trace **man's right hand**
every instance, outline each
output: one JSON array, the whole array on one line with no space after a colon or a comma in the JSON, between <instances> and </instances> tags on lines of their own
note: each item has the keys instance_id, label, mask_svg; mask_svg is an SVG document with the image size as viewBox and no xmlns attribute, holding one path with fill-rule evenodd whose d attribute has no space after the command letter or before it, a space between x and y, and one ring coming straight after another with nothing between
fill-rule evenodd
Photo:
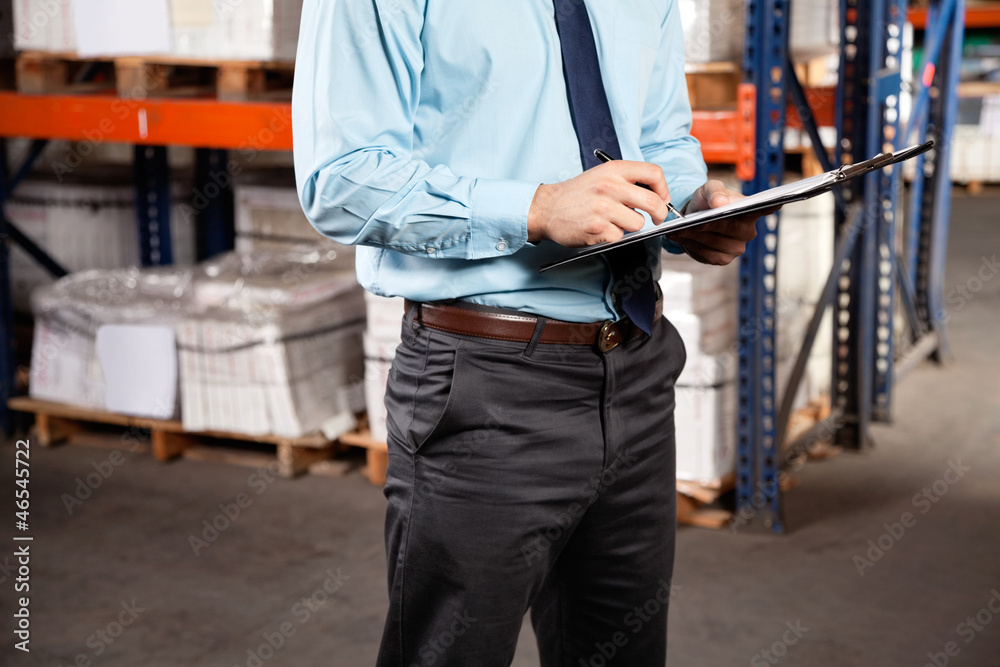
<instances>
[{"instance_id":1,"label":"man's right hand","mask_svg":"<svg viewBox=\"0 0 1000 667\"><path fill-rule=\"evenodd\" d=\"M567 247L581 247L620 240L625 233L641 230L645 219L636 209L647 212L655 224L663 223L669 213L665 203L670 201L669 190L661 167L648 163L617 160L593 168L565 182L538 186L528 216L528 240L533 243L549 240ZM642 183L650 187L649 191L635 184Z\"/></svg>"}]
</instances>

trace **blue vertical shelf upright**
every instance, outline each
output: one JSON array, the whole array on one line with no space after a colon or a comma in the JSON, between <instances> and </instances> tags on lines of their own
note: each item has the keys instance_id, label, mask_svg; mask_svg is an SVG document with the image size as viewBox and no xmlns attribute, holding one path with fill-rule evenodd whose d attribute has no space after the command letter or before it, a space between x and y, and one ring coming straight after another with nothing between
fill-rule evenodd
<instances>
[{"instance_id":1,"label":"blue vertical shelf upright","mask_svg":"<svg viewBox=\"0 0 1000 667\"><path fill-rule=\"evenodd\" d=\"M892 389L913 366L929 357L939 360L948 354L942 299L950 204L949 153L957 108L957 86L965 15L963 0L932 0L928 14L927 41L912 112L906 128L901 129L902 43L906 7L903 0L841 0L841 51L836 120L838 136L836 163L847 164L932 138L936 148L917 163L903 254L897 247L897 228L901 223L901 167L884 169L835 192L837 229L833 267L819 298L787 387L775 387L775 300L778 216L758 221L758 239L749 245L740 270L738 449L736 477L736 525L760 524L776 532L784 531L780 477L784 451L799 451L807 444L828 437L845 448L859 449L872 445L870 424L892 419ZM787 89L795 102L822 165L831 167L787 53L790 4L783 0L747 0L744 79L757 88L756 177L744 187L749 193L779 184L783 165L783 101ZM790 444L784 440L794 398L826 311L833 307L834 346L830 417ZM907 318L909 336L903 350L897 349L896 312L899 305Z\"/></svg>"},{"instance_id":2,"label":"blue vertical shelf upright","mask_svg":"<svg viewBox=\"0 0 1000 667\"><path fill-rule=\"evenodd\" d=\"M739 280L739 342L737 428L737 508L744 519L758 521L777 532L782 530L779 479L780 459L776 434L775 341L778 233L779 213L758 220L756 240L748 245L746 254L741 260ZM754 179L744 184L744 193L749 194L780 185L784 170L785 72L789 35L789 0L748 0L746 4L746 30L743 63L744 80L754 84L757 92L756 135L757 154Z\"/></svg>"}]
</instances>

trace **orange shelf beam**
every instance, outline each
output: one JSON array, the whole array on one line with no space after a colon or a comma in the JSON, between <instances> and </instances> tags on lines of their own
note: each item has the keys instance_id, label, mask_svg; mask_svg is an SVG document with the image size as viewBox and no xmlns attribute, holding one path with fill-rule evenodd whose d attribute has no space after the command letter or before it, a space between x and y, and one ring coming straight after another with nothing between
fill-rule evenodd
<instances>
[{"instance_id":1,"label":"orange shelf beam","mask_svg":"<svg viewBox=\"0 0 1000 667\"><path fill-rule=\"evenodd\" d=\"M218 102L212 99L179 99L163 98L140 100L121 99L113 95L24 95L13 92L0 92L0 136L156 145L180 145L249 151L292 150L291 106L288 102L265 103ZM753 177L755 92L752 85L741 84L738 94L738 110L694 111L692 134L701 142L705 162L717 164L736 164L740 179L747 180ZM808 90L809 102L820 125L833 125L833 91ZM798 115L790 107L788 125L798 126Z\"/></svg>"},{"instance_id":2,"label":"orange shelf beam","mask_svg":"<svg viewBox=\"0 0 1000 667\"><path fill-rule=\"evenodd\" d=\"M23 95L13 92L0 92L0 136L9 137L49 138L100 143L105 141L152 145L185 145L209 148L251 150L292 150L291 107L289 103L229 103L210 100L160 98L141 100L121 99L111 95Z\"/></svg>"},{"instance_id":3,"label":"orange shelf beam","mask_svg":"<svg viewBox=\"0 0 1000 667\"><path fill-rule=\"evenodd\" d=\"M699 140L705 162L711 164L732 164L736 166L737 177L743 180L752 180L755 170L755 126L756 96L755 87L751 84L739 84L737 96L737 109L725 110L694 110L691 134Z\"/></svg>"},{"instance_id":4,"label":"orange shelf beam","mask_svg":"<svg viewBox=\"0 0 1000 667\"><path fill-rule=\"evenodd\" d=\"M1000 7L992 6L967 6L965 12L965 28L1000 28ZM923 8L915 8L909 10L907 15L910 22L916 29L925 29L927 22L927 10Z\"/></svg>"},{"instance_id":5,"label":"orange shelf beam","mask_svg":"<svg viewBox=\"0 0 1000 667\"><path fill-rule=\"evenodd\" d=\"M24 95L13 92L0 92L0 136L61 139L74 141L113 142L152 145L184 145L211 148L246 150L292 150L291 107L289 103L227 103L210 100L160 98L143 100L123 99L110 95ZM738 110L695 112L693 134L701 141L706 161L712 163L735 164L739 162L742 148L744 161L752 161L753 150L745 143L746 127Z\"/></svg>"}]
</instances>

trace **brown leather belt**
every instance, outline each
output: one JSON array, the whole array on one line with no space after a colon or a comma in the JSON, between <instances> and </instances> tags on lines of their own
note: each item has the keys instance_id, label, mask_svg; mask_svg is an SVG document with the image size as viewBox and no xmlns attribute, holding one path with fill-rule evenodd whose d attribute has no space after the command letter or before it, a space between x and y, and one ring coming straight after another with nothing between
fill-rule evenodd
<instances>
[{"instance_id":1,"label":"brown leather belt","mask_svg":"<svg viewBox=\"0 0 1000 667\"><path fill-rule=\"evenodd\" d=\"M426 327L450 333L490 339L528 343L532 340L538 321L537 317L512 311L485 310L434 303L417 304L416 321ZM595 345L603 352L607 352L643 332L625 318L617 322L577 323L547 319L538 344ZM406 304L407 313L414 304L407 299Z\"/></svg>"}]
</instances>

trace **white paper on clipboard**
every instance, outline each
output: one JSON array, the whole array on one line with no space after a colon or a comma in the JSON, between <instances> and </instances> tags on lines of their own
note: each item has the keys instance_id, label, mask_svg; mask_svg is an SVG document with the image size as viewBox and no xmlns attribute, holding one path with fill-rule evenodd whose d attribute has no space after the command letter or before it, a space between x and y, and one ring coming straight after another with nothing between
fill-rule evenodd
<instances>
[{"instance_id":1,"label":"white paper on clipboard","mask_svg":"<svg viewBox=\"0 0 1000 667\"><path fill-rule=\"evenodd\" d=\"M879 169L917 156L931 149L934 144L933 140L922 144L913 146L888 154L882 154L860 163L849 165L812 177L779 186L744 198L721 207L691 213L682 218L675 218L653 228L628 234L618 241L591 246L571 255L541 267L542 272L588 257L594 256L622 246L640 242L673 232L707 223L765 210L793 202L808 199L832 190L837 185Z\"/></svg>"}]
</instances>

